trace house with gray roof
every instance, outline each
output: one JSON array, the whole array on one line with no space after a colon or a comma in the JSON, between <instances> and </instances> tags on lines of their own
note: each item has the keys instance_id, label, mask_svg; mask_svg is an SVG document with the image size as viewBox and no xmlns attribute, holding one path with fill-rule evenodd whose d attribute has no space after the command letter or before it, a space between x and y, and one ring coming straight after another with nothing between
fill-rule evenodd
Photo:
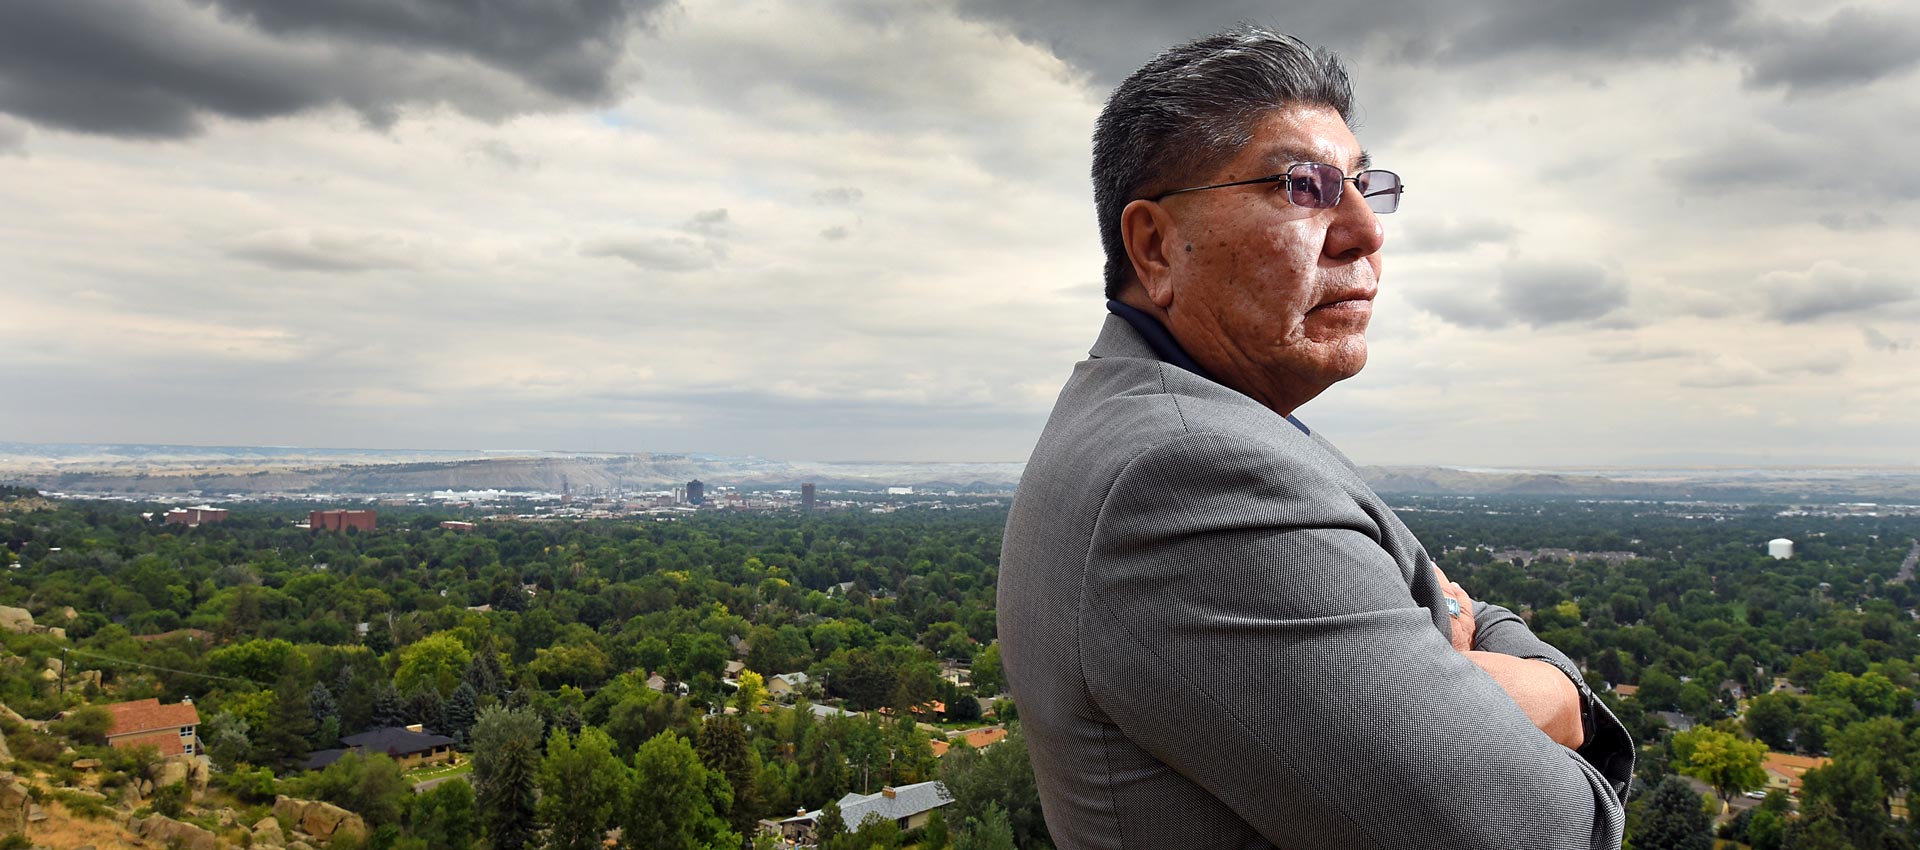
<instances>
[{"instance_id":1,"label":"house with gray roof","mask_svg":"<svg viewBox=\"0 0 1920 850\"><path fill-rule=\"evenodd\" d=\"M902 831L925 827L935 809L953 803L953 796L943 783L936 780L897 787L884 787L878 793L866 794L848 793L837 802L848 829L856 829L863 820L873 815L895 822ZM813 831L821 812L815 809L778 822L777 827L782 838L802 844L814 843Z\"/></svg>"}]
</instances>

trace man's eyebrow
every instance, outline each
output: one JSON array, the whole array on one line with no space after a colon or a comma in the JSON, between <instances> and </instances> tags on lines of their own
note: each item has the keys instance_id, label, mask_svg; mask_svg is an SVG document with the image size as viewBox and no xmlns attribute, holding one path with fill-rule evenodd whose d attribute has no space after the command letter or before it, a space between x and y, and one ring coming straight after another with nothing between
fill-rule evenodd
<instances>
[{"instance_id":1,"label":"man's eyebrow","mask_svg":"<svg viewBox=\"0 0 1920 850\"><path fill-rule=\"evenodd\" d=\"M1282 146L1270 149L1264 160L1276 173L1283 170L1290 164L1305 162L1321 162L1321 157L1319 153L1303 147ZM1372 164L1371 154L1363 149L1358 155L1349 171L1357 172L1369 168Z\"/></svg>"}]
</instances>

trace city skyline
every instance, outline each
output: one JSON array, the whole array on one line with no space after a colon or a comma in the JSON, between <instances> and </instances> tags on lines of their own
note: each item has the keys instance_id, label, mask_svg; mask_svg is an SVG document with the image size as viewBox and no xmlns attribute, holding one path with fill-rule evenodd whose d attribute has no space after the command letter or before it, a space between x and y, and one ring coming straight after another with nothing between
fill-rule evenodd
<instances>
[{"instance_id":1,"label":"city skyline","mask_svg":"<svg viewBox=\"0 0 1920 850\"><path fill-rule=\"evenodd\" d=\"M287 7L244 0L77 1L0 8L0 287L12 391L0 405L0 441L649 452L906 461L1024 461L1059 387L1101 323L1098 245L1087 181L1087 136L1106 91L1159 48L1246 19L1293 31L1346 57L1356 82L1360 140L1410 186L1404 208L1391 217L1369 367L1299 412L1359 463L1539 467L1709 465L1920 465L1920 388L1914 382L1920 282L1899 249L1920 234L1920 169L1901 141L1920 129L1920 12L1892 3L1695 1L1647 9L1581 4L1363 2L1332 7L1220 2L1199 7L955 0L898 8L872 3L579 2L482 21L411 7Z\"/></svg>"}]
</instances>

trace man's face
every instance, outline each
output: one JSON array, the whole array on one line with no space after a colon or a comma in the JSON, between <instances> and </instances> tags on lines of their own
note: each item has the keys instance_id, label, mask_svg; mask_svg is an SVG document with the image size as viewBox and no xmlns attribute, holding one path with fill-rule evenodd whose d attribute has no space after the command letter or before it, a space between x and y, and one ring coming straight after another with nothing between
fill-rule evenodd
<instances>
[{"instance_id":1,"label":"man's face","mask_svg":"<svg viewBox=\"0 0 1920 850\"><path fill-rule=\"evenodd\" d=\"M1292 205L1282 184L1257 184L1176 195L1160 201L1173 219L1167 251L1172 298L1165 306L1171 331L1209 372L1270 405L1287 410L1361 370L1368 356L1365 336L1381 271L1382 232L1379 221L1350 183L1336 207L1326 210ZM1277 174L1298 161L1332 164L1351 176L1364 166L1360 144L1335 111L1319 106L1280 108L1256 123L1252 141L1224 168L1195 182L1220 183Z\"/></svg>"}]
</instances>

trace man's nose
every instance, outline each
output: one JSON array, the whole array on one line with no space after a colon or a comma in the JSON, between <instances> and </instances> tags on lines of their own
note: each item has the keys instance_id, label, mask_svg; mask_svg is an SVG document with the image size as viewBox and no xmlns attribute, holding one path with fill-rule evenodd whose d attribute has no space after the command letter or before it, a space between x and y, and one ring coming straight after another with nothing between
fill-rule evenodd
<instances>
[{"instance_id":1,"label":"man's nose","mask_svg":"<svg viewBox=\"0 0 1920 850\"><path fill-rule=\"evenodd\" d=\"M1369 206L1357 187L1348 186L1332 211L1332 219L1324 246L1325 256L1343 262L1352 262L1379 252L1384 245L1384 231L1377 215Z\"/></svg>"}]
</instances>

